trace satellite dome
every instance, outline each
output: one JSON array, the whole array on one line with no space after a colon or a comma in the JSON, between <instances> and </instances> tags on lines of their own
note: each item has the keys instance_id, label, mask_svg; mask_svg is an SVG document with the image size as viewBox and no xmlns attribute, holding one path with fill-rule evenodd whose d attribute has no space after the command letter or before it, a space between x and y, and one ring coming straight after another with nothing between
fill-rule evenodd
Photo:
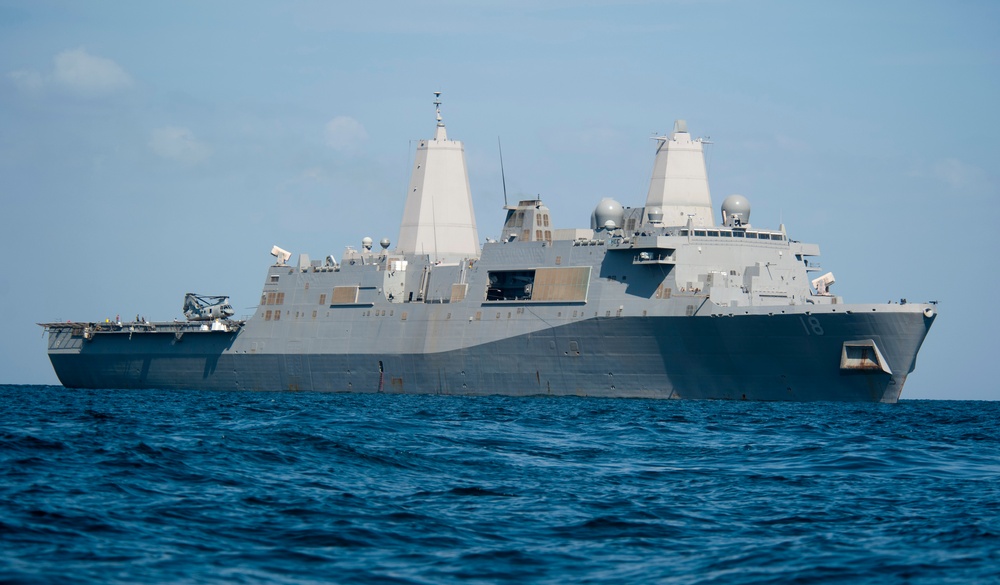
<instances>
[{"instance_id":1,"label":"satellite dome","mask_svg":"<svg viewBox=\"0 0 1000 585\"><path fill-rule=\"evenodd\" d=\"M723 202L721 207L723 224L730 227L748 225L750 216L751 207L749 201L742 195L735 194L727 197Z\"/></svg>"},{"instance_id":2,"label":"satellite dome","mask_svg":"<svg viewBox=\"0 0 1000 585\"><path fill-rule=\"evenodd\" d=\"M366 250L370 250L372 247L373 242L372 238L368 237L364 237L362 240L362 247Z\"/></svg>"},{"instance_id":3,"label":"satellite dome","mask_svg":"<svg viewBox=\"0 0 1000 585\"><path fill-rule=\"evenodd\" d=\"M648 220L652 223L658 223L662 222L663 218L663 213L661 209L657 207L652 208L648 209L647 214Z\"/></svg>"},{"instance_id":4,"label":"satellite dome","mask_svg":"<svg viewBox=\"0 0 1000 585\"><path fill-rule=\"evenodd\" d=\"M598 229L602 228L607 229L620 228L623 224L624 210L623 206L617 201L611 198L603 198L596 207L592 215L592 229Z\"/></svg>"}]
</instances>

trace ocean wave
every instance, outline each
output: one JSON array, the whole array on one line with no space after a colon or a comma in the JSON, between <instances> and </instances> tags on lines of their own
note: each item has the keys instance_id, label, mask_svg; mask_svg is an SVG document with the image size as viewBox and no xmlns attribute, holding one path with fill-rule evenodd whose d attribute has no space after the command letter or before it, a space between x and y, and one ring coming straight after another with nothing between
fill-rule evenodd
<instances>
[{"instance_id":1,"label":"ocean wave","mask_svg":"<svg viewBox=\"0 0 1000 585\"><path fill-rule=\"evenodd\" d=\"M769 583L774 582L982 582L993 578L1000 559L1000 403L904 401L897 405L785 404L562 398L465 397L286 393L68 390L60 387L0 386L0 511L1 581L19 582L146 582L343 583L539 582Z\"/></svg>"}]
</instances>

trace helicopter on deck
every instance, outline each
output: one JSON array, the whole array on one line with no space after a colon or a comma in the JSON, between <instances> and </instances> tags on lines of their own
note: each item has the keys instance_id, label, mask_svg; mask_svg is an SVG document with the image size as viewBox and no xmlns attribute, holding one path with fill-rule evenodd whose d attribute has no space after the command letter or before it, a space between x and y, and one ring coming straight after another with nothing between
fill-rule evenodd
<instances>
[{"instance_id":1,"label":"helicopter on deck","mask_svg":"<svg viewBox=\"0 0 1000 585\"><path fill-rule=\"evenodd\" d=\"M228 296L213 296L201 295L193 293L187 293L184 300L183 311L186 318L190 321L206 321L229 318L235 314L235 311L230 304Z\"/></svg>"}]
</instances>

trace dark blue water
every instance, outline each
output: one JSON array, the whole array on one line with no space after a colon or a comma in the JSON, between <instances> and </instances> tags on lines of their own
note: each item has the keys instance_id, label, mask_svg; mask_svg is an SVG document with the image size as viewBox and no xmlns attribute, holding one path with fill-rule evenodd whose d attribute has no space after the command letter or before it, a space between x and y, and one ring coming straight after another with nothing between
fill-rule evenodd
<instances>
[{"instance_id":1,"label":"dark blue water","mask_svg":"<svg viewBox=\"0 0 1000 585\"><path fill-rule=\"evenodd\" d=\"M77 391L45 386L0 386L0 582L89 583L449 583L659 582L664 583L996 583L1000 567L1000 402L905 401L897 405L790 404L552 398L461 397L172 391Z\"/></svg>"}]
</instances>

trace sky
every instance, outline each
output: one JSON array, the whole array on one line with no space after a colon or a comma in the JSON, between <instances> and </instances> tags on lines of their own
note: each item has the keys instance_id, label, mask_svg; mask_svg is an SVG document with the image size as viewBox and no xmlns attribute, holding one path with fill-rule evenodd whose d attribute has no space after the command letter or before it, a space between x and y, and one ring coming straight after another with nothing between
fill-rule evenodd
<instances>
[{"instance_id":1,"label":"sky","mask_svg":"<svg viewBox=\"0 0 1000 585\"><path fill-rule=\"evenodd\" d=\"M837 276L832 290L850 302L939 301L939 314L903 392L903 399L1000 399L1000 384L990 367L997 350L998 230L991 222L1000 216L1000 3L981 1L619 1L258 2L0 1L0 243L7 259L0 276L0 299L9 311L0 340L0 384L56 384L39 322L143 316L156 321L180 317L185 292L229 295L239 317L254 312L274 245L320 259L366 237L397 239L416 141L434 135L433 91L440 91L449 137L464 142L480 237L498 237L503 222L503 189L497 145L501 140L508 197L541 196L558 228L589 227L589 214L603 196L641 207L650 183L656 135L671 131L674 119L685 119L693 135L709 138L706 157L714 206L735 192L750 199L754 226L786 226L791 238L820 244L822 266Z\"/></svg>"}]
</instances>

